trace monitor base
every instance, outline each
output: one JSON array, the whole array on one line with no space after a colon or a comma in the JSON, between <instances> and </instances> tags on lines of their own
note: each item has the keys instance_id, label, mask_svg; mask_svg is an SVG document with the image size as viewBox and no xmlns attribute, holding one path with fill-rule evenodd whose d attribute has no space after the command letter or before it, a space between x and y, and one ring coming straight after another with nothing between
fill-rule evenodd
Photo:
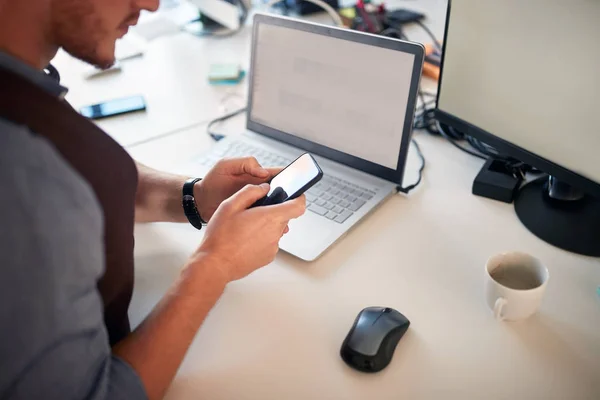
<instances>
[{"instance_id":1,"label":"monitor base","mask_svg":"<svg viewBox=\"0 0 600 400\"><path fill-rule=\"evenodd\" d=\"M546 242L562 249L587 256L600 257L600 200L586 195L578 200L558 200L551 198L548 192L548 178L544 177L531 182L525 185L518 191L515 201L515 210L522 223L535 235Z\"/></svg>"}]
</instances>

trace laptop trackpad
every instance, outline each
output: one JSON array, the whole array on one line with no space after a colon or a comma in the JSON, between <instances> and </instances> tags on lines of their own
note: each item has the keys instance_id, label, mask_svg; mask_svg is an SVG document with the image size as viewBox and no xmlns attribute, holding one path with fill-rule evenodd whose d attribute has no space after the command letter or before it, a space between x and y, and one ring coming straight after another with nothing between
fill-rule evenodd
<instances>
[{"instance_id":1,"label":"laptop trackpad","mask_svg":"<svg viewBox=\"0 0 600 400\"><path fill-rule=\"evenodd\" d=\"M311 261L315 259L337 239L337 232L339 232L339 224L326 219L307 210L304 216L290 222L289 226L290 230L280 241L280 248L285 251L295 256L307 261Z\"/></svg>"}]
</instances>

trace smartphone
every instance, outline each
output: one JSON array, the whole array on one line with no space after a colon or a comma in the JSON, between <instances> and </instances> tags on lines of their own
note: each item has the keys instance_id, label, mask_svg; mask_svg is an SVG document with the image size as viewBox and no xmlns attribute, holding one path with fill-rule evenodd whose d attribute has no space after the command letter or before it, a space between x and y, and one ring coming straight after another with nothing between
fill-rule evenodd
<instances>
[{"instance_id":1,"label":"smartphone","mask_svg":"<svg viewBox=\"0 0 600 400\"><path fill-rule=\"evenodd\" d=\"M257 201L252 207L264 206L282 203L289 200L295 199L301 195L322 179L323 173L316 161L310 154L305 153L290 164L270 180L270 191L265 197Z\"/></svg>"},{"instance_id":2,"label":"smartphone","mask_svg":"<svg viewBox=\"0 0 600 400\"><path fill-rule=\"evenodd\" d=\"M88 118L94 119L98 119L139 111L146 110L146 105L143 96L135 96L131 97L117 99L93 105L82 107L79 113Z\"/></svg>"}]
</instances>

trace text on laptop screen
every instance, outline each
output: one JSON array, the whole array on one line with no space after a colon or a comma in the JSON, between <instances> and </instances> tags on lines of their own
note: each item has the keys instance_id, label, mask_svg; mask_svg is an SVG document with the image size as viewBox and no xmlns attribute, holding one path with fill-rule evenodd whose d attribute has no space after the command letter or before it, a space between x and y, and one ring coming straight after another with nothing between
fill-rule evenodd
<instances>
[{"instance_id":1,"label":"text on laptop screen","mask_svg":"<svg viewBox=\"0 0 600 400\"><path fill-rule=\"evenodd\" d=\"M258 29L253 66L254 80L252 90L253 101L250 117L252 121L380 165L392 169L397 167L414 61L414 55L402 52L283 27L261 24Z\"/></svg>"}]
</instances>

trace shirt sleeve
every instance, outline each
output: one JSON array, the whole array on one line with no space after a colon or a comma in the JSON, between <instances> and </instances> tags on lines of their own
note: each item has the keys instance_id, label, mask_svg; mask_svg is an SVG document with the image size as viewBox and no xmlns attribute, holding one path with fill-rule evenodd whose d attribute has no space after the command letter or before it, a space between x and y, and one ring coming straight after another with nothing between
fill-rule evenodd
<instances>
[{"instance_id":1,"label":"shirt sleeve","mask_svg":"<svg viewBox=\"0 0 600 400\"><path fill-rule=\"evenodd\" d=\"M147 399L142 382L133 369L125 362L112 354L103 320L103 305L95 284L104 271L103 220L101 210L90 187L60 156L48 142L25 132L7 128L0 118L0 251L0 399L62 399L66 400Z\"/></svg>"}]
</instances>

